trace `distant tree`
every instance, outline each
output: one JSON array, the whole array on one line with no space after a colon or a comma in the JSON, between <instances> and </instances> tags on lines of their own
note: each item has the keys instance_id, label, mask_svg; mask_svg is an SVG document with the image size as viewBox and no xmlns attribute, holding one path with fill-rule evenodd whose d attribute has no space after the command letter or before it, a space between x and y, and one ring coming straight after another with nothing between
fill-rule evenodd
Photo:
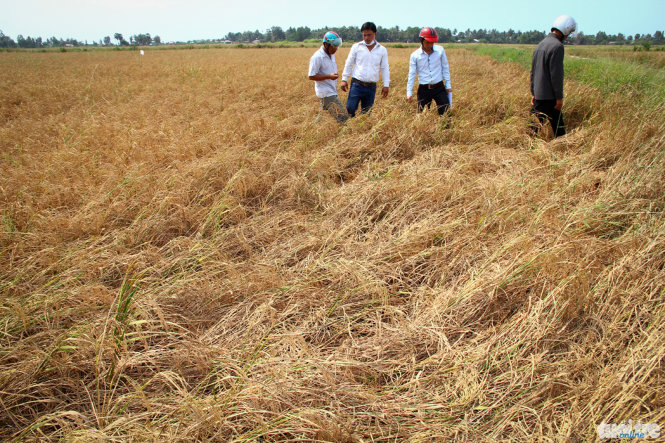
<instances>
[{"instance_id":1,"label":"distant tree","mask_svg":"<svg viewBox=\"0 0 665 443\"><path fill-rule=\"evenodd\" d=\"M251 42L255 40L265 40L265 38L261 32L257 30L253 31L245 31L242 33L240 33L238 40L244 42Z\"/></svg>"},{"instance_id":2,"label":"distant tree","mask_svg":"<svg viewBox=\"0 0 665 443\"><path fill-rule=\"evenodd\" d=\"M130 44L126 41L121 33L115 33L114 35L114 39L118 41L118 45L125 46L129 45Z\"/></svg>"},{"instance_id":3,"label":"distant tree","mask_svg":"<svg viewBox=\"0 0 665 443\"><path fill-rule=\"evenodd\" d=\"M452 34L450 30L445 28L441 29L442 28L436 28L439 39L439 42L444 43L446 43L452 41Z\"/></svg>"},{"instance_id":4,"label":"distant tree","mask_svg":"<svg viewBox=\"0 0 665 443\"><path fill-rule=\"evenodd\" d=\"M22 35L17 35L17 43L18 47L23 48L41 48L43 44L41 37L33 38L29 36L24 38Z\"/></svg>"},{"instance_id":5,"label":"distant tree","mask_svg":"<svg viewBox=\"0 0 665 443\"><path fill-rule=\"evenodd\" d=\"M609 40L607 35L604 31L600 31L596 34L595 38L594 43L602 45L607 44Z\"/></svg>"},{"instance_id":6,"label":"distant tree","mask_svg":"<svg viewBox=\"0 0 665 443\"><path fill-rule=\"evenodd\" d=\"M15 41L8 36L4 35L4 34L0 29L0 48L13 48L17 47L17 45Z\"/></svg>"},{"instance_id":7,"label":"distant tree","mask_svg":"<svg viewBox=\"0 0 665 443\"><path fill-rule=\"evenodd\" d=\"M71 38L66 38L68 39L62 39L58 41L60 42L59 46L78 46L82 45L82 43L75 39Z\"/></svg>"},{"instance_id":8,"label":"distant tree","mask_svg":"<svg viewBox=\"0 0 665 443\"><path fill-rule=\"evenodd\" d=\"M161 40L160 36L156 35L153 37L153 41L155 45L161 45Z\"/></svg>"},{"instance_id":9,"label":"distant tree","mask_svg":"<svg viewBox=\"0 0 665 443\"><path fill-rule=\"evenodd\" d=\"M419 34L421 29L417 27L407 27L402 34L402 41L411 42L418 42L419 40Z\"/></svg>"},{"instance_id":10,"label":"distant tree","mask_svg":"<svg viewBox=\"0 0 665 443\"><path fill-rule=\"evenodd\" d=\"M228 32L224 38L224 39L229 41L236 42L240 41L241 33L238 33Z\"/></svg>"},{"instance_id":11,"label":"distant tree","mask_svg":"<svg viewBox=\"0 0 665 443\"><path fill-rule=\"evenodd\" d=\"M376 37L379 41L392 42L399 42L400 40L399 31L399 27L395 26L394 27L387 29L379 27L378 30L382 32Z\"/></svg>"},{"instance_id":12,"label":"distant tree","mask_svg":"<svg viewBox=\"0 0 665 443\"><path fill-rule=\"evenodd\" d=\"M23 48L38 48L37 43L35 39L29 36L24 38L21 34L17 36L17 41L18 47ZM41 38L40 41L41 43Z\"/></svg>"},{"instance_id":13,"label":"distant tree","mask_svg":"<svg viewBox=\"0 0 665 443\"><path fill-rule=\"evenodd\" d=\"M105 36L103 39L103 43L105 46L109 46L111 43L111 37L109 36Z\"/></svg>"},{"instance_id":14,"label":"distant tree","mask_svg":"<svg viewBox=\"0 0 665 443\"><path fill-rule=\"evenodd\" d=\"M653 39L653 43L659 45L665 43L665 38L663 31L656 31L654 34Z\"/></svg>"},{"instance_id":15,"label":"distant tree","mask_svg":"<svg viewBox=\"0 0 665 443\"><path fill-rule=\"evenodd\" d=\"M528 32L521 33L518 38L518 42L521 44L537 44L545 37L545 33L538 31L526 31Z\"/></svg>"},{"instance_id":16,"label":"distant tree","mask_svg":"<svg viewBox=\"0 0 665 443\"><path fill-rule=\"evenodd\" d=\"M50 47L55 47L64 46L64 42L57 38L53 36L53 37L48 38L46 42L46 45Z\"/></svg>"},{"instance_id":17,"label":"distant tree","mask_svg":"<svg viewBox=\"0 0 665 443\"><path fill-rule=\"evenodd\" d=\"M569 37L567 40L569 44L580 45L584 45L593 44L593 40L594 38L593 36L589 36L585 34L581 31L578 31L574 37Z\"/></svg>"},{"instance_id":18,"label":"distant tree","mask_svg":"<svg viewBox=\"0 0 665 443\"><path fill-rule=\"evenodd\" d=\"M376 39L378 41L386 42L390 41L388 35L389 30L380 26L377 26L377 30Z\"/></svg>"},{"instance_id":19,"label":"distant tree","mask_svg":"<svg viewBox=\"0 0 665 443\"><path fill-rule=\"evenodd\" d=\"M291 27L286 30L286 39L290 41L303 41L306 39L310 38L312 33L310 27L301 27L295 28ZM340 35L344 41L345 40L344 36Z\"/></svg>"},{"instance_id":20,"label":"distant tree","mask_svg":"<svg viewBox=\"0 0 665 443\"><path fill-rule=\"evenodd\" d=\"M145 46L149 46L152 42L152 38L149 33L145 34L142 34L134 35L130 37L130 41L132 45Z\"/></svg>"},{"instance_id":21,"label":"distant tree","mask_svg":"<svg viewBox=\"0 0 665 443\"><path fill-rule=\"evenodd\" d=\"M335 27L331 30L336 31L343 41L346 41L352 44L362 39L362 34L360 31L360 26L346 26L342 27ZM326 28L316 32L309 32L309 37L305 38L322 38L324 34L328 29Z\"/></svg>"},{"instance_id":22,"label":"distant tree","mask_svg":"<svg viewBox=\"0 0 665 443\"><path fill-rule=\"evenodd\" d=\"M266 33L266 39L269 40L273 42L286 40L286 35L282 28L279 26L272 26ZM268 39L268 35L269 33L269 37Z\"/></svg>"},{"instance_id":23,"label":"distant tree","mask_svg":"<svg viewBox=\"0 0 665 443\"><path fill-rule=\"evenodd\" d=\"M305 26L306 27L298 27L296 31L297 35L297 41L303 41L306 39L310 38L311 34L311 31L309 27Z\"/></svg>"}]
</instances>

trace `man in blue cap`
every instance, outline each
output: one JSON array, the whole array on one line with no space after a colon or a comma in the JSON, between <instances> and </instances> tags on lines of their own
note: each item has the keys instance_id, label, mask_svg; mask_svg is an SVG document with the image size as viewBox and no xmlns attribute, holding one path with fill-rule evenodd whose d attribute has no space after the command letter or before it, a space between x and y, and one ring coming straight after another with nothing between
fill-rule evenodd
<instances>
[{"instance_id":1,"label":"man in blue cap","mask_svg":"<svg viewBox=\"0 0 665 443\"><path fill-rule=\"evenodd\" d=\"M349 116L345 108L339 100L337 92L337 80L339 76L334 54L341 45L342 41L338 34L332 31L327 31L324 36L322 45L316 53L311 57L309 67L309 79L314 81L316 95L320 100L323 109L328 111L339 123L343 123L348 120Z\"/></svg>"}]
</instances>

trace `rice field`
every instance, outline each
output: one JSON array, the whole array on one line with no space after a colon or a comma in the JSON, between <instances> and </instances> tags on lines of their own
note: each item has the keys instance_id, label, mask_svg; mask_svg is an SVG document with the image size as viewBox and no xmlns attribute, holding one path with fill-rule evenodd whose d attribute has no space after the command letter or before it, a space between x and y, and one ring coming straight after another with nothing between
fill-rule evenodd
<instances>
[{"instance_id":1,"label":"rice field","mask_svg":"<svg viewBox=\"0 0 665 443\"><path fill-rule=\"evenodd\" d=\"M0 402L0 439L8 441L567 441L595 441L601 423L638 422L665 425L665 135L665 111L658 82L639 84L629 94L588 80L589 69L574 66L566 80L564 110L569 135L553 140L546 129L536 136L529 131L529 72L518 63L503 63L460 45L448 49L455 108L441 119L434 110L420 114L404 100L410 48L389 48L392 83L388 99L377 98L373 112L340 126L320 108L306 70L314 48L207 49L134 52L120 51L0 53ZM336 54L340 74L349 49L346 45Z\"/></svg>"}]
</instances>

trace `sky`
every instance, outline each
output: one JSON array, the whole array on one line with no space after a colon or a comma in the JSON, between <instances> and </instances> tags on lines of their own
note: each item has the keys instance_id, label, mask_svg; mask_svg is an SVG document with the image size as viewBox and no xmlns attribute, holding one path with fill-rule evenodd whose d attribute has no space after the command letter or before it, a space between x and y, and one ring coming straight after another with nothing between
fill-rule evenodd
<instances>
[{"instance_id":1,"label":"sky","mask_svg":"<svg viewBox=\"0 0 665 443\"><path fill-rule=\"evenodd\" d=\"M315 29L331 26L360 26L363 22L371 21L382 27L432 26L459 30L474 29L527 31L531 30L548 31L557 15L568 14L575 18L582 33L595 35L600 30L612 35L620 32L625 35L644 34L665 30L665 0L604 0L565 0L538 2L531 0L475 0L452 2L429 0L410 3L403 0L366 1L356 4L332 1L275 0L59 0L0 0L0 31L15 40L17 36L71 38L91 43L120 32L127 40L132 35L149 33L152 37L159 35L163 42L221 38L229 32L264 31L272 26L291 27L306 26Z\"/></svg>"}]
</instances>

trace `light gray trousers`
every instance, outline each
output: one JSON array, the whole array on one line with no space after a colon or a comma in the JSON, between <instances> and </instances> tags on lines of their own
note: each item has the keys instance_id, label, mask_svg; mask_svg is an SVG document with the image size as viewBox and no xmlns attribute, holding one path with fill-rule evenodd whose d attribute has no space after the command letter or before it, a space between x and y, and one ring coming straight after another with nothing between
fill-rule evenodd
<instances>
[{"instance_id":1,"label":"light gray trousers","mask_svg":"<svg viewBox=\"0 0 665 443\"><path fill-rule=\"evenodd\" d=\"M321 103L323 109L328 111L339 123L343 123L350 118L350 116L345 108L340 101L337 95L333 95L335 96L330 96L320 99Z\"/></svg>"}]
</instances>

